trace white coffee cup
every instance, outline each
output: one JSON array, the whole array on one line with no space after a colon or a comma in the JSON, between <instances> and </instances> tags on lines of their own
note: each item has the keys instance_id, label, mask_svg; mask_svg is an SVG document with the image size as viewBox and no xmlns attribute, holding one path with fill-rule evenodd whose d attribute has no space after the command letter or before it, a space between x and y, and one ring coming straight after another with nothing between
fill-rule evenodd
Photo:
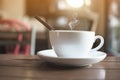
<instances>
[{"instance_id":1,"label":"white coffee cup","mask_svg":"<svg viewBox=\"0 0 120 80\"><path fill-rule=\"evenodd\" d=\"M58 57L69 58L84 58L89 57L90 50L91 51L96 51L100 49L103 45L104 44L104 40L102 36L99 35L95 36L95 32L91 31L83 31L67 30L56 30L54 31L49 31L50 42L52 47L57 55ZM98 46L92 49L93 45L96 40L96 39L100 39L100 42Z\"/></svg>"}]
</instances>

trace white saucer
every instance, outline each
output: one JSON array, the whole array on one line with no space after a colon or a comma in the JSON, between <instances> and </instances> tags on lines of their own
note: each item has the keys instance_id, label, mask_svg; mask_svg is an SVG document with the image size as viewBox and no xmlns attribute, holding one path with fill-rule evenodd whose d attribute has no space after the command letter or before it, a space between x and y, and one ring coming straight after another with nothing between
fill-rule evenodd
<instances>
[{"instance_id":1,"label":"white saucer","mask_svg":"<svg viewBox=\"0 0 120 80\"><path fill-rule=\"evenodd\" d=\"M97 63L101 61L106 57L106 53L105 52L97 51L96 51L89 53L90 55L90 57L86 58L67 58L57 57L57 56L54 51L55 50L49 49L47 50L43 50L38 52L37 55L41 57L39 58L43 58L42 59L48 62L54 63L59 65L70 66L85 66Z\"/></svg>"}]
</instances>

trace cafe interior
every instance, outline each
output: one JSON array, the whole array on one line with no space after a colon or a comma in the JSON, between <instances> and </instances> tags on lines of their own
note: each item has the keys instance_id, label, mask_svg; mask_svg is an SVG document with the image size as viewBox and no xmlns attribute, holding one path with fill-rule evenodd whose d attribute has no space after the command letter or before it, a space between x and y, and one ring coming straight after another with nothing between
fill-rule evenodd
<instances>
[{"instance_id":1,"label":"cafe interior","mask_svg":"<svg viewBox=\"0 0 120 80\"><path fill-rule=\"evenodd\" d=\"M51 26L52 26L57 30L87 30L95 31L95 34L103 36L104 40L104 45L100 50L105 52L109 55L118 56L120 56L120 35L119 37L120 31L120 5L119 7L120 0L0 0L0 54L15 54L15 55L19 54L32 55L36 55L38 51L47 49L51 48L51 45L49 39L49 30L41 23L36 19L35 20L35 16L39 16L40 17ZM99 44L99 40L97 40L94 45L93 47ZM74 21L79 20L79 23ZM83 16L84 17L86 18L84 20ZM73 24L70 23L74 22L73 23Z\"/></svg>"}]
</instances>

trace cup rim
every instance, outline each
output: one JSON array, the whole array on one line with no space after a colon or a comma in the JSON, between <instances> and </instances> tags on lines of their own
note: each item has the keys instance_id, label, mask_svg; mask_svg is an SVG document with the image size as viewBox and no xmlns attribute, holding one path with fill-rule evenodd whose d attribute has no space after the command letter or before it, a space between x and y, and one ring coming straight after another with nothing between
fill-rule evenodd
<instances>
[{"instance_id":1,"label":"cup rim","mask_svg":"<svg viewBox=\"0 0 120 80\"><path fill-rule=\"evenodd\" d=\"M95 33L95 31L86 31L74 30L53 30L48 32L84 32L91 33Z\"/></svg>"}]
</instances>

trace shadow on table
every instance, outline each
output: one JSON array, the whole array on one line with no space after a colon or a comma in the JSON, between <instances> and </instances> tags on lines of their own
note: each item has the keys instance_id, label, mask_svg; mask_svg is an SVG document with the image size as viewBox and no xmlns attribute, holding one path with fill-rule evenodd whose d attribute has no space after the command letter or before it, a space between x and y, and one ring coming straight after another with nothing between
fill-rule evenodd
<instances>
[{"instance_id":1,"label":"shadow on table","mask_svg":"<svg viewBox=\"0 0 120 80\"><path fill-rule=\"evenodd\" d=\"M56 64L48 62L42 62L42 63L38 65L39 70L40 69L50 70L54 71L52 70L66 70L79 69L88 68L92 66L93 65L81 66L74 66L64 65Z\"/></svg>"}]
</instances>

